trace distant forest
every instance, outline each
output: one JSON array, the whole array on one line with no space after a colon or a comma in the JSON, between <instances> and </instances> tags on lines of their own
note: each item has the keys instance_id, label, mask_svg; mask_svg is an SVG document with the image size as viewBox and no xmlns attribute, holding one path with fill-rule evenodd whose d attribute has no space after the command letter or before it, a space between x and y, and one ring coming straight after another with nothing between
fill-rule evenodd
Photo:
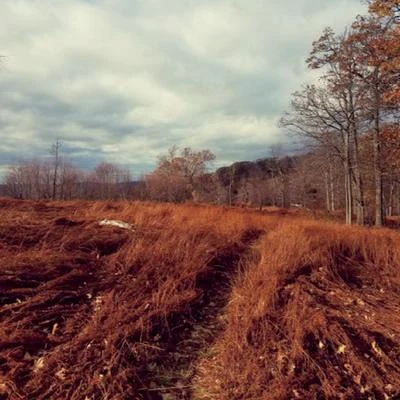
<instances>
[{"instance_id":1,"label":"distant forest","mask_svg":"<svg viewBox=\"0 0 400 400\"><path fill-rule=\"evenodd\" d=\"M62 144L58 140L51 149L51 158L46 161L30 160L11 166L5 177L3 190L7 195L23 199L131 199L176 202L192 201L234 205L293 207L324 209L332 213L343 210L348 223L383 225L387 216L400 215L400 129L399 125L400 85L400 6L398 0L371 0L367 16L360 16L340 35L328 27L314 44L307 60L308 67L321 73L317 83L305 85L293 93L290 107L279 122L283 130L302 140L307 150L305 154L290 157L279 154L252 162L238 162L210 173L210 167L216 156L209 150L194 150L190 148L171 148L167 154L159 158L156 169L136 182L132 181L129 171L115 164L102 162L92 172L85 172L68 162L62 155Z\"/></svg>"}]
</instances>

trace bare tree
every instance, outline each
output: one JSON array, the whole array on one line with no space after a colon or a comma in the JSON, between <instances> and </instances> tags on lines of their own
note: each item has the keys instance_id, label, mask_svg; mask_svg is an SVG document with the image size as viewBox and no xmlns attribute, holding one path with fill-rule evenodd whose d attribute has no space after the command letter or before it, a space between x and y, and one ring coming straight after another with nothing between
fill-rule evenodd
<instances>
[{"instance_id":1,"label":"bare tree","mask_svg":"<svg viewBox=\"0 0 400 400\"><path fill-rule=\"evenodd\" d=\"M312 85L306 86L302 90L293 94L290 111L285 114L281 121L281 125L288 128L294 133L307 139L312 147L315 144L329 150L333 157L337 157L341 159L344 169L346 200L346 223L351 225L352 221L353 193L352 188L352 168L351 145L351 130L347 122L347 118L343 114L342 107L343 105L341 95L336 93L331 93L328 87L317 87Z\"/></svg>"},{"instance_id":2,"label":"bare tree","mask_svg":"<svg viewBox=\"0 0 400 400\"><path fill-rule=\"evenodd\" d=\"M94 192L93 194L94 198L107 199L126 198L128 193L131 179L129 170L123 168L116 164L108 162L100 162L95 168L91 177L89 177L92 183Z\"/></svg>"},{"instance_id":3,"label":"bare tree","mask_svg":"<svg viewBox=\"0 0 400 400\"><path fill-rule=\"evenodd\" d=\"M59 176L59 170L61 166L61 151L63 144L63 142L58 138L57 137L56 141L51 147L49 152L53 158L53 168L52 189L52 198L54 201L57 197L57 188Z\"/></svg>"}]
</instances>

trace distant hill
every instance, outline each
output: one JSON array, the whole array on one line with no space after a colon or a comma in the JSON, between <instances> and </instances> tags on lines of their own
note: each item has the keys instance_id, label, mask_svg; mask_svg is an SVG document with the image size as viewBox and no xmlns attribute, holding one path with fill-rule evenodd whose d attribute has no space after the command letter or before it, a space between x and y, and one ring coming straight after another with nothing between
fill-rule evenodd
<instances>
[{"instance_id":1,"label":"distant hill","mask_svg":"<svg viewBox=\"0 0 400 400\"><path fill-rule=\"evenodd\" d=\"M245 179L254 178L272 178L279 175L285 175L295 171L295 169L301 156L286 156L281 158L273 157L260 159L255 161L244 161L236 162L229 166L219 168L215 173L219 180L224 185L228 185L233 181L234 185Z\"/></svg>"}]
</instances>

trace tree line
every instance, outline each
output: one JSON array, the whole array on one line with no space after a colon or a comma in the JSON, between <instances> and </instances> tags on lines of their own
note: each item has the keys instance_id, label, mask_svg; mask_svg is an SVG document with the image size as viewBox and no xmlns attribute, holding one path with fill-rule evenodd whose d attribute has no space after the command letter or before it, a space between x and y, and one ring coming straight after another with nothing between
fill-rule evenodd
<instances>
[{"instance_id":1,"label":"tree line","mask_svg":"<svg viewBox=\"0 0 400 400\"><path fill-rule=\"evenodd\" d=\"M9 167L3 182L4 186L3 191L5 195L20 199L30 199L37 200L41 199L56 200L87 199L115 199L128 197L132 186L132 180L130 170L113 163L101 162L91 171L86 171L71 163L64 155L62 149L64 143L58 138L49 151L49 156L43 159L22 160Z\"/></svg>"},{"instance_id":2,"label":"tree line","mask_svg":"<svg viewBox=\"0 0 400 400\"><path fill-rule=\"evenodd\" d=\"M66 160L61 152L52 151L50 157L44 161L38 160L24 161L10 167L5 179L5 194L19 199L54 199L58 200L85 199L120 199L143 200L180 203L190 201L232 206L237 205L261 208L265 206L275 206L280 208L297 207L313 210L323 210L340 215L346 204L345 175L339 159L327 160L325 150L321 148L313 148L309 153L293 156L285 156L276 148L271 149L271 156L254 161L243 161L211 171L215 155L209 150L196 151L190 148L182 148L172 147L165 155L159 156L156 169L137 180L133 180L129 170L114 163L101 162L92 171L84 171ZM385 216L400 215L400 186L398 180L396 185L388 184L384 204ZM373 223L373 208L368 208L364 219L369 223ZM365 184L366 188L373 189L372 179Z\"/></svg>"}]
</instances>

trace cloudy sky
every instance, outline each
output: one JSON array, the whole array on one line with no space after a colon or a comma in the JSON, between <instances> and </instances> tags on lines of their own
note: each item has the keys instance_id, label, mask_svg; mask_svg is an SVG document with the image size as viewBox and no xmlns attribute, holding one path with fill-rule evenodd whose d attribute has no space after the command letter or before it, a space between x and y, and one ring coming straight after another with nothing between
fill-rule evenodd
<instances>
[{"instance_id":1,"label":"cloudy sky","mask_svg":"<svg viewBox=\"0 0 400 400\"><path fill-rule=\"evenodd\" d=\"M19 159L45 156L50 145L58 137L63 138L65 155L84 168L89 168L103 159L128 165L135 175L152 168L158 155L173 145L190 146L197 149L210 148L216 153L219 165L236 160L249 160L268 155L270 146L281 142L286 149L292 148L289 140L277 127L277 122L289 101L290 93L311 77L303 62L312 44L326 25L341 30L366 8L357 0L62 0L0 0L0 54L5 57L0 72L0 177L8 166Z\"/></svg>"}]
</instances>

